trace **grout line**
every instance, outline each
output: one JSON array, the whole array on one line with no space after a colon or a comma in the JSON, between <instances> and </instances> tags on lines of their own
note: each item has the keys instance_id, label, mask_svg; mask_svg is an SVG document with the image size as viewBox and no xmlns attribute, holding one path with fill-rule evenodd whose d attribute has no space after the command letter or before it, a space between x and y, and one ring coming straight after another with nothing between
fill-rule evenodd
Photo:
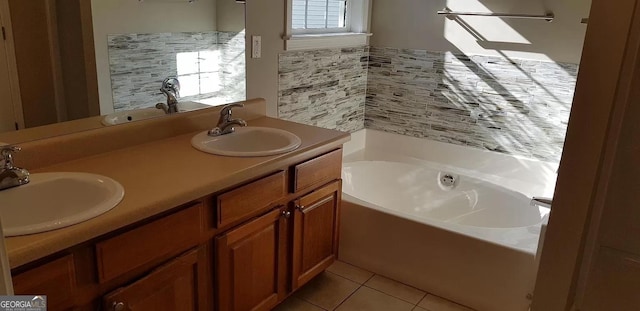
<instances>
[{"instance_id":1,"label":"grout line","mask_svg":"<svg viewBox=\"0 0 640 311\"><path fill-rule=\"evenodd\" d=\"M373 273L372 274L367 280L362 283L363 286L377 275L378 274Z\"/></svg>"},{"instance_id":2,"label":"grout line","mask_svg":"<svg viewBox=\"0 0 640 311\"><path fill-rule=\"evenodd\" d=\"M363 285L359 285L357 289L355 290L350 294L341 302L332 310L336 310L348 300L352 296L359 290L363 287Z\"/></svg>"},{"instance_id":3,"label":"grout line","mask_svg":"<svg viewBox=\"0 0 640 311\"><path fill-rule=\"evenodd\" d=\"M325 269L325 273L329 273L333 275L337 276L348 281L358 284L358 286L360 286L365 285L363 284L367 282L365 280L365 282L361 284L358 282L350 279L339 274L330 271L326 271ZM368 281L370 278L366 280Z\"/></svg>"},{"instance_id":4,"label":"grout line","mask_svg":"<svg viewBox=\"0 0 640 311\"><path fill-rule=\"evenodd\" d=\"M414 307L418 305L414 303L403 299L390 294L380 290L367 286L363 285L363 287L366 287L370 289L386 295L388 296L396 299L410 304L414 306ZM421 302L424 297L423 295L422 297L418 302L418 303Z\"/></svg>"},{"instance_id":5,"label":"grout line","mask_svg":"<svg viewBox=\"0 0 640 311\"><path fill-rule=\"evenodd\" d=\"M429 293L414 287L387 277L381 275L375 274L369 279L369 280L373 278L373 277L377 275L381 277L403 285L411 288L423 293L423 294L416 304L413 306L417 306ZM411 304L414 304L411 302L406 300L399 297L397 297L393 295L367 285L366 286L366 282L362 285L364 286L371 289L372 289L385 294L389 296L393 297Z\"/></svg>"},{"instance_id":6,"label":"grout line","mask_svg":"<svg viewBox=\"0 0 640 311\"><path fill-rule=\"evenodd\" d=\"M311 302L304 299L298 298L299 299L303 301L320 309L325 311L329 311L323 307L322 307Z\"/></svg>"}]
</instances>

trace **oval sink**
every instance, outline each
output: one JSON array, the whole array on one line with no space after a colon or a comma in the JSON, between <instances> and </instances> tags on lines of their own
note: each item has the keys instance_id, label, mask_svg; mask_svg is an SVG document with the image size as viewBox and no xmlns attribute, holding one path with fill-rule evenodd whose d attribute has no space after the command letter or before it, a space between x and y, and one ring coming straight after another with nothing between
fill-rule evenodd
<instances>
[{"instance_id":1,"label":"oval sink","mask_svg":"<svg viewBox=\"0 0 640 311\"><path fill-rule=\"evenodd\" d=\"M56 229L76 224L98 216L112 209L123 199L124 191L122 185L110 178L104 176L86 173L38 173L29 175L31 180L28 184L0 191L0 217L2 221L5 236L14 236L32 234Z\"/></svg>"},{"instance_id":2,"label":"oval sink","mask_svg":"<svg viewBox=\"0 0 640 311\"><path fill-rule=\"evenodd\" d=\"M244 157L267 156L285 153L297 149L301 144L300 138L294 134L284 130L272 128L260 127L237 127L235 132L228 134L215 137L208 136L206 131L198 134L192 138L191 142L194 147L201 151L213 154L227 156Z\"/></svg>"}]
</instances>

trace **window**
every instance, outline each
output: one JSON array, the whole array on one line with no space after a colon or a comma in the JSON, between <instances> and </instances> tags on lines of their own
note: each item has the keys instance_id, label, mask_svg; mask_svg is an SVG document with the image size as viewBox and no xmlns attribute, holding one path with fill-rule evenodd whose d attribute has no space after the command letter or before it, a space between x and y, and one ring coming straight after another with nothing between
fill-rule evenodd
<instances>
[{"instance_id":1,"label":"window","mask_svg":"<svg viewBox=\"0 0 640 311\"><path fill-rule=\"evenodd\" d=\"M181 85L180 95L184 97L206 94L216 92L220 90L220 84L218 71L220 67L220 60L219 51L215 50L205 50L196 52L187 52L177 53L176 58L178 79Z\"/></svg>"},{"instance_id":2,"label":"window","mask_svg":"<svg viewBox=\"0 0 640 311\"><path fill-rule=\"evenodd\" d=\"M328 48L366 45L368 36L367 32L370 7L370 0L288 0L288 18L285 38L286 44L286 50L295 50L319 48Z\"/></svg>"},{"instance_id":3,"label":"window","mask_svg":"<svg viewBox=\"0 0 640 311\"><path fill-rule=\"evenodd\" d=\"M293 0L292 5L292 29L294 33L311 33L316 31L323 32L344 32L349 31L347 24L347 0Z\"/></svg>"}]
</instances>

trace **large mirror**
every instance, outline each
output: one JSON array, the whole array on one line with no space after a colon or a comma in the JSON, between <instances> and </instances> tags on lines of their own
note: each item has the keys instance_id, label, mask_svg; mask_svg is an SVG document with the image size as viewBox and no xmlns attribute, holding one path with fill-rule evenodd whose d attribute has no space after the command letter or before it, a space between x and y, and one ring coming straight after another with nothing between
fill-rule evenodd
<instances>
[{"instance_id":1,"label":"large mirror","mask_svg":"<svg viewBox=\"0 0 640 311\"><path fill-rule=\"evenodd\" d=\"M39 132L33 139L62 133L50 128L64 128L67 133L167 115L170 110L167 105L177 100L178 111L187 111L246 99L245 58L244 5L235 0L0 0L0 18L5 39L0 42L0 142L9 132L24 131ZM65 121L65 126L51 126Z\"/></svg>"}]
</instances>

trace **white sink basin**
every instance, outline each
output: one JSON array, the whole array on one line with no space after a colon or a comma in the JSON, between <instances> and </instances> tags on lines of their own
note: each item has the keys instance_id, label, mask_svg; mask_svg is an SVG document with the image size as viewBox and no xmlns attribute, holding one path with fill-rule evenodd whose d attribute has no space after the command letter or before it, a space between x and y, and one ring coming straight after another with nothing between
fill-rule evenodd
<instances>
[{"instance_id":1,"label":"white sink basin","mask_svg":"<svg viewBox=\"0 0 640 311\"><path fill-rule=\"evenodd\" d=\"M102 124L107 126L121 124L153 118L166 115L163 110L153 107L151 108L147 108L130 110L117 112L107 115L102 118ZM210 107L209 105L194 102L190 102L180 102L178 105L179 112L185 112Z\"/></svg>"},{"instance_id":2,"label":"white sink basin","mask_svg":"<svg viewBox=\"0 0 640 311\"><path fill-rule=\"evenodd\" d=\"M284 130L272 128L260 127L236 127L236 132L215 137L208 136L207 132L200 133L193 137L191 141L192 145L197 149L204 152L219 155L241 157L268 156L285 153L296 149L300 146L301 142L300 138L294 134Z\"/></svg>"},{"instance_id":3,"label":"white sink basin","mask_svg":"<svg viewBox=\"0 0 640 311\"><path fill-rule=\"evenodd\" d=\"M124 189L119 183L110 178L98 175L85 173L40 173L29 176L31 180L28 184L0 191L0 217L2 221L5 236L14 236L32 234L56 229L76 224L98 216L112 209L123 199Z\"/></svg>"}]
</instances>

